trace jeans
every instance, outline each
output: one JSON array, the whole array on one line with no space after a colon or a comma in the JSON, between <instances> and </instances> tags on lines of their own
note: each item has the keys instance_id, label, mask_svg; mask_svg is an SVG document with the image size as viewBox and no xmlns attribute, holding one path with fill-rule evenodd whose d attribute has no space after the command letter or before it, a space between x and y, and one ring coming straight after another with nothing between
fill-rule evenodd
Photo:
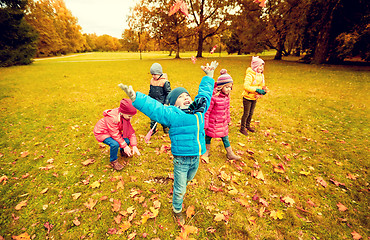
<instances>
[{"instance_id":1,"label":"jeans","mask_svg":"<svg viewBox=\"0 0 370 240\"><path fill-rule=\"evenodd\" d=\"M181 212L182 210L183 199L186 192L186 188L189 181L193 179L198 169L199 165L199 156L174 156L173 162L174 166L174 175L173 196L172 203L174 212L177 213Z\"/></svg>"},{"instance_id":2,"label":"jeans","mask_svg":"<svg viewBox=\"0 0 370 240\"><path fill-rule=\"evenodd\" d=\"M103 142L105 144L109 146L110 146L110 162L117 160L118 156L117 158L118 151L120 146L118 142L111 137L107 137ZM128 138L124 138L125 141L129 146L130 142Z\"/></svg>"},{"instance_id":3,"label":"jeans","mask_svg":"<svg viewBox=\"0 0 370 240\"><path fill-rule=\"evenodd\" d=\"M251 121L254 111L257 101L258 100L250 100L243 98L243 102L244 110L243 115L241 119L241 129L248 127L250 127Z\"/></svg>"},{"instance_id":4,"label":"jeans","mask_svg":"<svg viewBox=\"0 0 370 240\"><path fill-rule=\"evenodd\" d=\"M231 146L228 136L224 136L226 137L221 137L222 140L225 148L227 148ZM212 139L213 138L206 135L205 138L206 144L210 144Z\"/></svg>"}]
</instances>

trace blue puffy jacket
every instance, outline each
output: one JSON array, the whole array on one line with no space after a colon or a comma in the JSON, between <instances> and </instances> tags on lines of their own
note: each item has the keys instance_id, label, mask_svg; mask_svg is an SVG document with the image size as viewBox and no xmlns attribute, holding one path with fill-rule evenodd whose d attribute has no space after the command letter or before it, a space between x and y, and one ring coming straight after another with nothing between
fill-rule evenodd
<instances>
[{"instance_id":1,"label":"blue puffy jacket","mask_svg":"<svg viewBox=\"0 0 370 240\"><path fill-rule=\"evenodd\" d=\"M178 156L200 156L206 152L205 144L204 115L210 104L213 90L214 82L212 78L206 76L203 77L199 86L198 93L194 100L203 97L206 99L206 107L204 113L187 114L179 108L174 106L165 106L152 98L142 93L138 92L136 94L136 99L133 103L133 106L153 120L170 128L169 132L169 136L171 140L171 150L173 155Z\"/></svg>"}]
</instances>

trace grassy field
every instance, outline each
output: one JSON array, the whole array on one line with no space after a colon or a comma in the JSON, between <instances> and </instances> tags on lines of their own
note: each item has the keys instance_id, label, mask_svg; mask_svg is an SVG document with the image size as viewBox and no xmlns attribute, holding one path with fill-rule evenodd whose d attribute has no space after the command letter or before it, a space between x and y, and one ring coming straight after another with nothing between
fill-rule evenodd
<instances>
[{"instance_id":1,"label":"grassy field","mask_svg":"<svg viewBox=\"0 0 370 240\"><path fill-rule=\"evenodd\" d=\"M43 239L259 239L357 239L370 237L369 214L369 105L370 67L315 65L300 64L293 61L274 61L271 56L265 56L266 63L265 72L269 93L258 101L253 121L257 131L246 137L238 132L243 109L241 96L245 70L249 66L250 56L206 56L193 64L189 58L170 60L167 53L143 54L143 60L138 60L138 54L118 53L92 53L39 60L29 66L20 66L0 69L0 102L1 106L0 143L0 238ZM232 147L243 159L239 162L227 161L222 142L216 139L212 141L209 163L201 163L194 181L189 184L184 203L189 215L186 229L181 229L173 222L171 205L172 195L172 163L169 138L160 131L146 144L143 138L148 131L150 120L140 112L131 120L138 136L142 156L128 159L128 167L118 173L109 167L109 149L95 140L92 130L104 110L117 107L122 97L128 97L116 86L121 83L132 85L135 90L148 94L150 77L149 70L152 63L159 62L169 77L172 88L183 86L194 96L203 73L200 65L215 59L220 63L214 78L222 68L226 68L235 81L232 93L230 137ZM190 57L189 52L181 57Z\"/></svg>"}]
</instances>

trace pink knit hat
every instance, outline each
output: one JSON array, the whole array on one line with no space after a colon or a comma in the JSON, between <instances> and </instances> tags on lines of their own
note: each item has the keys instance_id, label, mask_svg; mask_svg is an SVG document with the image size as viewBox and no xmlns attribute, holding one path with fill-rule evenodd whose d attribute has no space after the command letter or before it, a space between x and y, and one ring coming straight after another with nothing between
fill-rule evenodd
<instances>
[{"instance_id":1,"label":"pink knit hat","mask_svg":"<svg viewBox=\"0 0 370 240\"><path fill-rule=\"evenodd\" d=\"M251 67L253 71L257 71L256 70L259 66L264 64L265 62L259 57L258 56L256 57L253 56L251 62Z\"/></svg>"},{"instance_id":2,"label":"pink knit hat","mask_svg":"<svg viewBox=\"0 0 370 240\"><path fill-rule=\"evenodd\" d=\"M137 112L136 108L132 105L132 101L129 99L122 99L120 103L119 112L125 114L131 115L135 115Z\"/></svg>"},{"instance_id":3,"label":"pink knit hat","mask_svg":"<svg viewBox=\"0 0 370 240\"><path fill-rule=\"evenodd\" d=\"M217 86L221 86L229 83L233 83L233 81L232 77L228 74L226 69L222 69L220 72L220 75L217 80Z\"/></svg>"}]
</instances>

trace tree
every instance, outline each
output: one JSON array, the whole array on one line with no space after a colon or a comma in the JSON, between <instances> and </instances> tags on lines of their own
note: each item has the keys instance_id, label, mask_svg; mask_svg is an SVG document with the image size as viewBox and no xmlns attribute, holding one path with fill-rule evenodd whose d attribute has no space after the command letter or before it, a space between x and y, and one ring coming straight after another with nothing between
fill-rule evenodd
<instances>
[{"instance_id":1,"label":"tree","mask_svg":"<svg viewBox=\"0 0 370 240\"><path fill-rule=\"evenodd\" d=\"M221 31L226 27L226 22L230 19L233 14L233 12L237 5L237 2L233 0L226 0L222 1L216 0L189 0L185 2L187 2L189 6L189 11L192 16L194 23L196 27L195 29L198 40L197 53L197 57L202 57L203 46L203 42L208 38L215 35Z\"/></svg>"},{"instance_id":2,"label":"tree","mask_svg":"<svg viewBox=\"0 0 370 240\"><path fill-rule=\"evenodd\" d=\"M49 1L38 1L30 0L28 4L27 14L25 18L30 25L38 32L37 54L36 55L37 57L58 55L62 50L63 41L61 37L58 33L55 27L54 22L55 20L54 11Z\"/></svg>"},{"instance_id":3,"label":"tree","mask_svg":"<svg viewBox=\"0 0 370 240\"><path fill-rule=\"evenodd\" d=\"M299 44L300 34L301 30L304 25L304 16L302 12L306 7L304 0L269 0L267 3L265 14L263 15L264 21L267 27L266 36L266 41L265 41L269 48L276 49L275 60L281 60L283 55L288 55L288 53L286 45L290 45L289 49L294 47L292 46Z\"/></svg>"},{"instance_id":4,"label":"tree","mask_svg":"<svg viewBox=\"0 0 370 240\"><path fill-rule=\"evenodd\" d=\"M180 52L181 48L180 44L182 39L188 38L194 34L187 26L190 22L186 16L180 12L175 13L169 16L169 11L162 9L167 9L169 10L174 1L172 0L159 0L155 1L147 0L143 0L142 4L146 6L147 13L143 15L143 20L150 31L152 37L153 37L163 44L166 47L170 49L170 55L172 50L176 50L176 58L180 58Z\"/></svg>"},{"instance_id":5,"label":"tree","mask_svg":"<svg viewBox=\"0 0 370 240\"><path fill-rule=\"evenodd\" d=\"M230 26L228 26L226 31L223 31L222 36L222 41L226 44L228 54L237 52L238 54L254 52L254 53L262 52L266 48L266 44L264 43L266 34L266 26L261 16L263 12L262 8L255 3L250 0L239 0L239 10L232 19Z\"/></svg>"},{"instance_id":6,"label":"tree","mask_svg":"<svg viewBox=\"0 0 370 240\"><path fill-rule=\"evenodd\" d=\"M139 43L137 34L131 29L125 29L122 35L122 39L120 40L122 45L122 48L127 51L138 51L139 49Z\"/></svg>"},{"instance_id":7,"label":"tree","mask_svg":"<svg viewBox=\"0 0 370 240\"><path fill-rule=\"evenodd\" d=\"M303 47L308 53L305 60L316 64L320 64L325 62L336 63L343 61L347 57L352 57L359 54L364 59L369 60L369 45L369 24L370 14L369 1L363 0L330 0L326 1L322 0L312 0L307 12L307 23L304 36Z\"/></svg>"},{"instance_id":8,"label":"tree","mask_svg":"<svg viewBox=\"0 0 370 240\"><path fill-rule=\"evenodd\" d=\"M38 49L37 56L49 56L74 52L78 52L86 50L86 41L81 32L81 27L78 25L77 18L73 16L71 12L67 9L63 0L30 0L28 6L28 12L26 16L27 22L32 25L39 35Z\"/></svg>"},{"instance_id":9,"label":"tree","mask_svg":"<svg viewBox=\"0 0 370 240\"><path fill-rule=\"evenodd\" d=\"M24 17L27 1L25 0L0 0L0 66L2 67L6 66L30 64L36 51L36 45L37 35L30 25L25 21Z\"/></svg>"}]
</instances>

